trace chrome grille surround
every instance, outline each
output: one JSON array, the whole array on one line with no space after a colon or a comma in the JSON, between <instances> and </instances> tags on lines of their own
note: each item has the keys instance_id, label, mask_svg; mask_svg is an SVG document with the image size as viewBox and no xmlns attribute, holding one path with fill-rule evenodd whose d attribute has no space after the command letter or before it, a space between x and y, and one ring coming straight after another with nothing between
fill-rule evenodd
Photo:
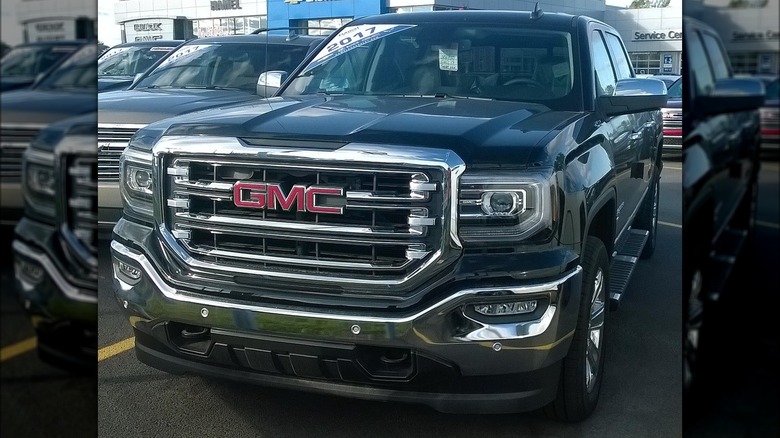
<instances>
[{"instance_id":1,"label":"chrome grille surround","mask_svg":"<svg viewBox=\"0 0 780 438\"><path fill-rule=\"evenodd\" d=\"M46 125L30 124L4 124L0 129L0 181L5 182L13 182L17 183L21 182L22 164L22 158L25 151L32 141Z\"/></svg>"},{"instance_id":2,"label":"chrome grille surround","mask_svg":"<svg viewBox=\"0 0 780 438\"><path fill-rule=\"evenodd\" d=\"M372 293L367 287L379 287L382 294L393 295L431 277L420 273L441 270L460 255L461 245L457 235L457 190L459 177L465 169L463 161L451 151L425 148L352 144L333 150L253 146L234 138L169 136L160 140L154 148L153 179L155 225L167 255L181 269L171 268L171 275L185 281L196 279L237 286L238 277L248 284L255 281L273 285L273 281L306 283L332 290ZM342 203L344 215L242 209L234 205L232 187L235 182L247 181L272 183L341 186L345 193L343 197L325 199L325 203Z\"/></svg>"},{"instance_id":3,"label":"chrome grille surround","mask_svg":"<svg viewBox=\"0 0 780 438\"><path fill-rule=\"evenodd\" d=\"M106 124L102 123L98 125L98 179L101 181L119 181L119 160L122 153L128 144L131 137L140 129L147 125L141 124Z\"/></svg>"}]
</instances>

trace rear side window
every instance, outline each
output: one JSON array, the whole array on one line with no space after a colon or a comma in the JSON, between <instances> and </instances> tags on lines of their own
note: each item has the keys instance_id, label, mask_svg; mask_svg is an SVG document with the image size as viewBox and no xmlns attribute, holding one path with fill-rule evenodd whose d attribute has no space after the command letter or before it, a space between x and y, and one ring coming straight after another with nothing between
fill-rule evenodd
<instances>
[{"instance_id":1,"label":"rear side window","mask_svg":"<svg viewBox=\"0 0 780 438\"><path fill-rule=\"evenodd\" d=\"M714 78L712 74L704 46L698 32L690 32L685 36L687 44L687 61L689 66L689 70L692 74L693 78L693 83L696 95L708 95L711 91L714 85Z\"/></svg>"},{"instance_id":2,"label":"rear side window","mask_svg":"<svg viewBox=\"0 0 780 438\"><path fill-rule=\"evenodd\" d=\"M730 77L730 70L727 57L721 45L715 37L707 33L702 33L702 37L712 68L714 75L716 81Z\"/></svg>"},{"instance_id":3,"label":"rear side window","mask_svg":"<svg viewBox=\"0 0 780 438\"><path fill-rule=\"evenodd\" d=\"M607 48L600 31L593 31L592 38L592 45L593 61L596 79L596 91L597 95L613 95L616 83L616 79L611 60L609 56Z\"/></svg>"},{"instance_id":4,"label":"rear side window","mask_svg":"<svg viewBox=\"0 0 780 438\"><path fill-rule=\"evenodd\" d=\"M619 39L616 35L610 33L606 33L606 40L611 52L614 62L615 69L618 79L624 79L632 77L632 68L628 56L627 56Z\"/></svg>"}]
</instances>

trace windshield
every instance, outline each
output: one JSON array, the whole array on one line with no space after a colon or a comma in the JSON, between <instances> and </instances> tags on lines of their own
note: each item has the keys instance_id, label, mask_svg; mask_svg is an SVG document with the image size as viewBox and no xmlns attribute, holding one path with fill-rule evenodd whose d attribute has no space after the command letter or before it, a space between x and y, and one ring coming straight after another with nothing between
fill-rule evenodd
<instances>
[{"instance_id":1,"label":"windshield","mask_svg":"<svg viewBox=\"0 0 780 438\"><path fill-rule=\"evenodd\" d=\"M237 43L213 43L203 44L193 43L181 47L163 61L134 88L201 88L236 89L254 93L260 73L270 70L292 71L304 59L309 46L289 44Z\"/></svg>"},{"instance_id":2,"label":"windshield","mask_svg":"<svg viewBox=\"0 0 780 438\"><path fill-rule=\"evenodd\" d=\"M33 46L22 46L11 49L2 59L0 63L0 76L5 77L33 77L40 73L45 72L53 66L61 59L76 50L78 46L57 45L53 46L41 45L35 45Z\"/></svg>"},{"instance_id":3,"label":"windshield","mask_svg":"<svg viewBox=\"0 0 780 438\"><path fill-rule=\"evenodd\" d=\"M146 45L142 46L134 46L114 47L103 53L98 60L97 71L98 76L133 76L138 73L142 73L149 69L152 65L169 52L175 48L172 46L153 46Z\"/></svg>"},{"instance_id":4,"label":"windshield","mask_svg":"<svg viewBox=\"0 0 780 438\"><path fill-rule=\"evenodd\" d=\"M53 71L39 83L35 87L35 89L97 89L97 79L95 65L98 55L97 48L97 44L91 43L83 46L64 61Z\"/></svg>"},{"instance_id":5,"label":"windshield","mask_svg":"<svg viewBox=\"0 0 780 438\"><path fill-rule=\"evenodd\" d=\"M667 100L678 100L682 99L682 79L677 79L674 83L670 85L667 91Z\"/></svg>"},{"instance_id":6,"label":"windshield","mask_svg":"<svg viewBox=\"0 0 780 438\"><path fill-rule=\"evenodd\" d=\"M571 34L563 31L540 30L459 23L428 23L423 25L367 25L349 26L328 42L284 91L284 95L323 93L332 94L421 96L425 95L498 99L516 101L542 101L545 105L579 108L578 93L571 93L576 76Z\"/></svg>"}]
</instances>

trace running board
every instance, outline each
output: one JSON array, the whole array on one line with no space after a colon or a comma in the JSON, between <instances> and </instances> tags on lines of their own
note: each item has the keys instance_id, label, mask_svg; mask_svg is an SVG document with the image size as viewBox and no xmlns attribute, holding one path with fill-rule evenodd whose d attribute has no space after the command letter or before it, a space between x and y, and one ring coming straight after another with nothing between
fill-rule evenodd
<instances>
[{"instance_id":1,"label":"running board","mask_svg":"<svg viewBox=\"0 0 780 438\"><path fill-rule=\"evenodd\" d=\"M745 230L729 228L720 236L716 245L713 251L710 255L710 262L708 274L710 279L708 283L706 294L707 299L711 301L718 301L723 290L724 290L734 268L738 257L741 253L748 237L748 232Z\"/></svg>"},{"instance_id":2,"label":"running board","mask_svg":"<svg viewBox=\"0 0 780 438\"><path fill-rule=\"evenodd\" d=\"M614 252L610 268L610 282L609 286L610 296L610 310L616 310L626 289L649 235L648 230L630 229L627 237L623 239L620 245Z\"/></svg>"}]
</instances>

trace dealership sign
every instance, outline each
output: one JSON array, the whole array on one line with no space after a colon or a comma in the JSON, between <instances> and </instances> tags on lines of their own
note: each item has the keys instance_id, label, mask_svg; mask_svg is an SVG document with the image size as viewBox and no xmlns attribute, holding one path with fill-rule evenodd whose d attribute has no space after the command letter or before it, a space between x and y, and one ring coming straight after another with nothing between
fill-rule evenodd
<instances>
[{"instance_id":1,"label":"dealership sign","mask_svg":"<svg viewBox=\"0 0 780 438\"><path fill-rule=\"evenodd\" d=\"M173 19L164 18L158 19L145 19L125 22L126 42L143 41L170 40L174 39L173 24Z\"/></svg>"},{"instance_id":2,"label":"dealership sign","mask_svg":"<svg viewBox=\"0 0 780 438\"><path fill-rule=\"evenodd\" d=\"M682 31L674 30L670 30L666 31L635 31L633 35L633 41L637 42L648 41L675 41L682 40Z\"/></svg>"},{"instance_id":3,"label":"dealership sign","mask_svg":"<svg viewBox=\"0 0 780 438\"><path fill-rule=\"evenodd\" d=\"M27 23L26 26L28 41L33 42L53 41L62 40L74 39L76 35L76 28L74 20L62 19L53 19L51 20L43 20Z\"/></svg>"},{"instance_id":4,"label":"dealership sign","mask_svg":"<svg viewBox=\"0 0 780 438\"><path fill-rule=\"evenodd\" d=\"M776 40L780 39L780 32L773 30L768 30L764 32L749 32L733 31L731 39L732 42L752 42L763 41Z\"/></svg>"}]
</instances>

